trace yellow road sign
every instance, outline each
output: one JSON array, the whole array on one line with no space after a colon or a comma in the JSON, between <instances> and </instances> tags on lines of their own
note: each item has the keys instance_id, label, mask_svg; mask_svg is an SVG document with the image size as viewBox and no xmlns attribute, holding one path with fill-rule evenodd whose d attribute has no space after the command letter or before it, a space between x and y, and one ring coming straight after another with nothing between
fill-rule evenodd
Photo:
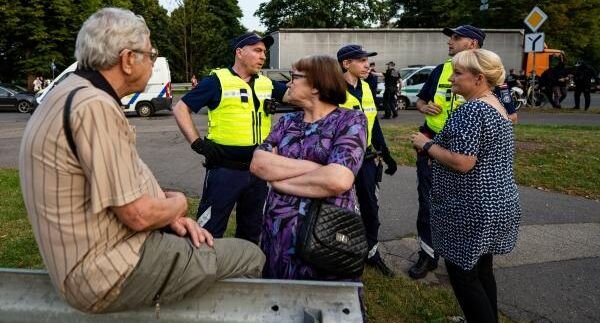
<instances>
[{"instance_id":1,"label":"yellow road sign","mask_svg":"<svg viewBox=\"0 0 600 323\"><path fill-rule=\"evenodd\" d=\"M535 6L528 15L525 19L524 22L533 32L536 32L539 28L546 20L548 17L539 7Z\"/></svg>"}]
</instances>

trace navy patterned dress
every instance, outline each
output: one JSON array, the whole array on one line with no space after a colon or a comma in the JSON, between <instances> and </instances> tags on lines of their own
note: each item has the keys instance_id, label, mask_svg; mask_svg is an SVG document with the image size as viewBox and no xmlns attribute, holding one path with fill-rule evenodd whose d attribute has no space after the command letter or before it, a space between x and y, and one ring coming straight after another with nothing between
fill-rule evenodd
<instances>
[{"instance_id":1,"label":"navy patterned dress","mask_svg":"<svg viewBox=\"0 0 600 323\"><path fill-rule=\"evenodd\" d=\"M361 165L366 145L366 118L361 111L338 108L325 117L313 123L303 122L304 112L291 113L283 115L259 149L270 151L276 146L279 155L290 158L308 160L324 165L336 163L348 168L356 175ZM261 238L261 247L266 256L266 262L263 273L263 278L282 279L325 280L337 280L336 277L322 275L295 255L296 235L305 215L310 207L311 200L307 198L279 193L271 189L266 200ZM329 203L355 211L357 207L354 187L339 196L326 199Z\"/></svg>"},{"instance_id":2,"label":"navy patterned dress","mask_svg":"<svg viewBox=\"0 0 600 323\"><path fill-rule=\"evenodd\" d=\"M511 121L503 118L497 110L483 101L476 100L464 103L457 111L453 113L442 131L434 138L434 142L453 152L478 157L475 167L467 173L460 173L433 161L433 178L431 196L432 241L436 253L465 270L471 270L483 254L506 254L514 248L517 238L521 213L517 188L513 174L514 141Z\"/></svg>"}]
</instances>

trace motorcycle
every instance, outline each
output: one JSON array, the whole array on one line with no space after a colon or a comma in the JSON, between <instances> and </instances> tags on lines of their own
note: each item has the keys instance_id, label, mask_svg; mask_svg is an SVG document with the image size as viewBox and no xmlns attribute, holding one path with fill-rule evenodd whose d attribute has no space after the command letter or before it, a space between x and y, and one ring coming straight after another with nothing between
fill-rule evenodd
<instances>
[{"instance_id":1,"label":"motorcycle","mask_svg":"<svg viewBox=\"0 0 600 323\"><path fill-rule=\"evenodd\" d=\"M524 90L517 86L513 86L510 90L513 102L516 110L518 110L522 107L527 105L527 98L525 94Z\"/></svg>"}]
</instances>

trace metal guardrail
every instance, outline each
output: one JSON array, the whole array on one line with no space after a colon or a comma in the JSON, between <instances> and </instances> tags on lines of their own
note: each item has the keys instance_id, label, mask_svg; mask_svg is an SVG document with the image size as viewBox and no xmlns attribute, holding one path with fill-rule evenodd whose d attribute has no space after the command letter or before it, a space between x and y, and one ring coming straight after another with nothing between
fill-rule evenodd
<instances>
[{"instance_id":1,"label":"metal guardrail","mask_svg":"<svg viewBox=\"0 0 600 323\"><path fill-rule=\"evenodd\" d=\"M171 87L173 91L182 91L191 90L192 88L192 87L191 83L171 83Z\"/></svg>"},{"instance_id":2,"label":"metal guardrail","mask_svg":"<svg viewBox=\"0 0 600 323\"><path fill-rule=\"evenodd\" d=\"M310 322L362 322L358 290L362 283L252 279L228 279L217 283L200 295L189 295L184 299L174 304L161 305L159 322ZM46 271L36 270L0 269L0 322L104 322L108 323L123 322L157 322L154 307L109 314L87 314L74 309L62 301L55 291Z\"/></svg>"}]
</instances>

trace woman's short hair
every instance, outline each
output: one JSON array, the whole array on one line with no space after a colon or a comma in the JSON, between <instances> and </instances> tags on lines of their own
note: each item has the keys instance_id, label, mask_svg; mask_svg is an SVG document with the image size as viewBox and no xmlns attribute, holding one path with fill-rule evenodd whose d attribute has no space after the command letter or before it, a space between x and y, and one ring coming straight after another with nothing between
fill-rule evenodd
<instances>
[{"instance_id":1,"label":"woman's short hair","mask_svg":"<svg viewBox=\"0 0 600 323\"><path fill-rule=\"evenodd\" d=\"M347 85L340 67L336 59L330 56L322 55L314 55L302 58L291 65L293 69L305 73L308 84L319 91L319 99L324 102L336 105L343 104L346 100L346 93Z\"/></svg>"},{"instance_id":2,"label":"woman's short hair","mask_svg":"<svg viewBox=\"0 0 600 323\"><path fill-rule=\"evenodd\" d=\"M504 83L506 73L500 57L495 53L489 50L483 49L470 49L458 53L453 57L452 62L453 67L455 66L459 66L466 69L475 75L480 74L484 75L490 87L494 87Z\"/></svg>"},{"instance_id":3,"label":"woman's short hair","mask_svg":"<svg viewBox=\"0 0 600 323\"><path fill-rule=\"evenodd\" d=\"M143 17L139 16L128 10L119 8L104 8L99 10L91 16L85 21L78 34L75 47L75 57L78 63L78 67L83 69L102 70L109 68L117 64L120 54L123 49L139 50L144 50L146 39L149 39L150 32L145 22Z\"/></svg>"}]
</instances>

